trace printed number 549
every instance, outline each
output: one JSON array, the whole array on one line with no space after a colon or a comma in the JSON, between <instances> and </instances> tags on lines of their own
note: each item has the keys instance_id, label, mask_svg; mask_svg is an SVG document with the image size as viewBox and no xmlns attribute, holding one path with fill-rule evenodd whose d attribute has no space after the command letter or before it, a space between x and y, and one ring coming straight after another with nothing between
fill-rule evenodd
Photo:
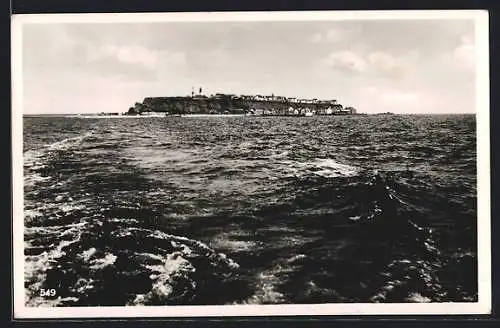
<instances>
[{"instance_id":1,"label":"printed number 549","mask_svg":"<svg viewBox=\"0 0 500 328\"><path fill-rule=\"evenodd\" d=\"M40 296L43 297L51 297L56 295L56 290L54 289L40 289Z\"/></svg>"}]
</instances>

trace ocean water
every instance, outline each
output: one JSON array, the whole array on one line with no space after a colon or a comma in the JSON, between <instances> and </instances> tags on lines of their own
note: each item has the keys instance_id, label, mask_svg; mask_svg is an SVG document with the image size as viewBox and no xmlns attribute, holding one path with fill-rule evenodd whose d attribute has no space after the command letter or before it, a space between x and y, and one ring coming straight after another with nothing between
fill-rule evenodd
<instances>
[{"instance_id":1,"label":"ocean water","mask_svg":"<svg viewBox=\"0 0 500 328\"><path fill-rule=\"evenodd\" d=\"M24 206L25 300L27 306L63 306L197 304L274 304L378 302L477 302L477 279L476 136L474 115L308 117L201 117L123 118L24 117ZM55 296L42 296L40 289L55 289Z\"/></svg>"}]
</instances>

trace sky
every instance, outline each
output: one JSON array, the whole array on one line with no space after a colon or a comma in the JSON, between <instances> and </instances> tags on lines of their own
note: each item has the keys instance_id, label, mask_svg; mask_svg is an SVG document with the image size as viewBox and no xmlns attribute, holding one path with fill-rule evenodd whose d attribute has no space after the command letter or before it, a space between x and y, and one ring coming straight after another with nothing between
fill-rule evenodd
<instances>
[{"instance_id":1,"label":"sky","mask_svg":"<svg viewBox=\"0 0 500 328\"><path fill-rule=\"evenodd\" d=\"M344 106L352 106L362 113L392 112L397 113L475 113L475 68L476 64L473 20L404 20L217 22L98 23L29 23L22 26L22 56L23 114L63 113L126 112L128 108L150 96L184 96L201 87L206 95L219 93L275 95L304 98L335 99Z\"/></svg>"}]
</instances>

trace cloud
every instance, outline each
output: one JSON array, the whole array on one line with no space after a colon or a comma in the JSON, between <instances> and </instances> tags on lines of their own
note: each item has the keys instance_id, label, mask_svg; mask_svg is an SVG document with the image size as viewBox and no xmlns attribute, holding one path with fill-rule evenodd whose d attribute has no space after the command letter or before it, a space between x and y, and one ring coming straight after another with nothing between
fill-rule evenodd
<instances>
[{"instance_id":1,"label":"cloud","mask_svg":"<svg viewBox=\"0 0 500 328\"><path fill-rule=\"evenodd\" d=\"M465 68L474 68L476 63L475 56L475 46L473 38L467 35L462 37L459 45L454 49L453 53L453 57L457 63L461 66Z\"/></svg>"},{"instance_id":2,"label":"cloud","mask_svg":"<svg viewBox=\"0 0 500 328\"><path fill-rule=\"evenodd\" d=\"M409 52L396 56L388 52L376 50L366 53L359 53L348 50L340 50L331 53L326 57L321 60L323 64L331 69L339 71L348 71L352 73L362 74L368 76L376 77L399 78L403 77L414 71L418 60L418 54L415 52Z\"/></svg>"},{"instance_id":3,"label":"cloud","mask_svg":"<svg viewBox=\"0 0 500 328\"><path fill-rule=\"evenodd\" d=\"M344 40L346 37L348 32L344 30L338 29L330 29L324 32L318 32L310 36L309 41L313 43L327 42L332 43L338 42Z\"/></svg>"},{"instance_id":4,"label":"cloud","mask_svg":"<svg viewBox=\"0 0 500 328\"><path fill-rule=\"evenodd\" d=\"M187 63L186 60L186 56L184 52L167 52L163 51L161 56L160 57L163 62L172 65L184 65Z\"/></svg>"},{"instance_id":5,"label":"cloud","mask_svg":"<svg viewBox=\"0 0 500 328\"><path fill-rule=\"evenodd\" d=\"M141 45L139 40L123 40L114 37L113 42L103 42L95 35L91 38L54 25L47 25L37 29L30 25L23 40L23 63L30 75L39 74L52 78L59 78L54 75L78 74L86 76L96 75L103 75L120 78L137 79L142 81L155 79L163 71L170 71L186 66L186 56L184 52L165 49L158 49L157 47Z\"/></svg>"},{"instance_id":6,"label":"cloud","mask_svg":"<svg viewBox=\"0 0 500 328\"><path fill-rule=\"evenodd\" d=\"M164 50L149 49L145 47L133 45L109 45L101 48L100 51L95 54L91 57L91 61L101 61L107 59L112 59L126 65L134 66L135 65L144 67L145 69L154 70L159 68L159 66L170 65L184 65L186 62L185 54L181 52L171 52Z\"/></svg>"},{"instance_id":7,"label":"cloud","mask_svg":"<svg viewBox=\"0 0 500 328\"><path fill-rule=\"evenodd\" d=\"M310 35L309 41L313 43L318 43L322 41L323 39L323 37L321 33L316 33L311 36Z\"/></svg>"},{"instance_id":8,"label":"cloud","mask_svg":"<svg viewBox=\"0 0 500 328\"><path fill-rule=\"evenodd\" d=\"M122 63L134 65L140 65L150 69L154 69L157 64L158 60L158 52L153 51L143 47L137 46L126 46L128 45L116 46L113 45L104 47L103 52L104 55L112 56Z\"/></svg>"},{"instance_id":9,"label":"cloud","mask_svg":"<svg viewBox=\"0 0 500 328\"><path fill-rule=\"evenodd\" d=\"M134 45L107 45L94 48L87 47L86 56L84 65L87 69L118 78L130 78L144 81L157 79L159 74L166 71L170 72L184 67L186 63L186 55L182 52L171 52L166 50L150 49L146 47Z\"/></svg>"},{"instance_id":10,"label":"cloud","mask_svg":"<svg viewBox=\"0 0 500 328\"><path fill-rule=\"evenodd\" d=\"M193 86L201 85L206 92L271 93L301 97L336 98L341 104L357 106L362 112L379 111L409 112L430 111L474 111L474 23L465 21L377 20L378 21L298 22L195 23L191 24L168 23L140 24L33 24L23 29L23 70L24 96L33 108L45 107L47 111L67 111L77 104L84 110L100 111L106 108L117 111L128 108L129 104L148 96L178 95L188 94ZM369 92L363 89L371 86L377 87ZM87 109L83 108L95 103L99 105Z\"/></svg>"},{"instance_id":11,"label":"cloud","mask_svg":"<svg viewBox=\"0 0 500 328\"><path fill-rule=\"evenodd\" d=\"M400 65L400 63L395 57L390 54L386 52L378 51L376 51L371 53L367 56L368 58L368 62L376 68L382 70L389 70L389 71L394 69Z\"/></svg>"},{"instance_id":12,"label":"cloud","mask_svg":"<svg viewBox=\"0 0 500 328\"><path fill-rule=\"evenodd\" d=\"M351 51L343 50L344 51L339 51L331 53L324 59L324 63L329 67L340 70L345 70L358 72L362 72L366 70L367 64L366 60L357 54Z\"/></svg>"}]
</instances>

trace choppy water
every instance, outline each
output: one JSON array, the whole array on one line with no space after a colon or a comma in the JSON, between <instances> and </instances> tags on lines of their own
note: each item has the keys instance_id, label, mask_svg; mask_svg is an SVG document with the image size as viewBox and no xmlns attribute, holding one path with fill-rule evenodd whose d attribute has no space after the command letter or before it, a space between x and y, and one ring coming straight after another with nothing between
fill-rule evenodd
<instances>
[{"instance_id":1,"label":"choppy water","mask_svg":"<svg viewBox=\"0 0 500 328\"><path fill-rule=\"evenodd\" d=\"M249 304L294 303L477 301L476 216L476 157L475 116L375 116L284 118L241 117L108 119L100 118L24 117L25 266L26 305L33 306L204 304ZM57 290L54 297L40 297L40 288Z\"/></svg>"}]
</instances>

